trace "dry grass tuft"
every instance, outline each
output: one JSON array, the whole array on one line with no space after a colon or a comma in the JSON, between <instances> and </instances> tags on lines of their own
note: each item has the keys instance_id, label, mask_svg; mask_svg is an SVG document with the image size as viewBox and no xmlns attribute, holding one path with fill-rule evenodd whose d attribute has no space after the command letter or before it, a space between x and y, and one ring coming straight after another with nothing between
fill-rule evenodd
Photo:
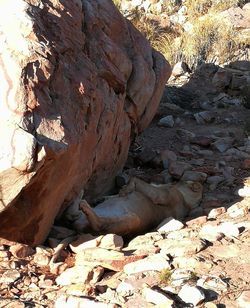
<instances>
[{"instance_id":1,"label":"dry grass tuft","mask_svg":"<svg viewBox=\"0 0 250 308\"><path fill-rule=\"evenodd\" d=\"M188 63L190 67L195 67L198 63L203 61L207 62L224 63L233 60L234 55L237 50L242 49L250 44L250 39L248 34L239 36L238 32L229 25L222 19L217 17L219 12L234 6L241 6L248 2L247 0L226 0L222 1L216 0L188 0L184 3L187 8L187 22L191 25L191 29L187 32L180 25L171 26L171 28L161 28L158 23L146 17L136 10L130 15L133 16L131 21L139 31L143 33L146 38L150 41L152 46L163 54L168 61L172 64L182 60ZM173 6L171 0L166 7L166 12L174 12L180 8L177 5ZM114 0L114 2L118 7L122 0Z\"/></svg>"}]
</instances>

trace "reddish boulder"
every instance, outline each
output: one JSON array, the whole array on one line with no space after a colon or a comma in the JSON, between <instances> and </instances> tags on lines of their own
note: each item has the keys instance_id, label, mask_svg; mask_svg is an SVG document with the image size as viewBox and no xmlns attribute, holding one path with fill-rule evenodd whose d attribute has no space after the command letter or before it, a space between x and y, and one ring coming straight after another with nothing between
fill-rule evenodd
<instances>
[{"instance_id":1,"label":"reddish boulder","mask_svg":"<svg viewBox=\"0 0 250 308\"><path fill-rule=\"evenodd\" d=\"M43 242L58 213L84 188L87 196L96 196L111 188L115 176L125 163L132 135L141 131L148 125L156 111L166 82L170 74L170 66L159 53L152 49L147 41L118 11L111 0L94 1L66 0L16 0L14 7L9 0L3 0L1 4L0 37L0 72L1 94L0 127L1 131L0 164L0 237L33 245Z\"/></svg>"}]
</instances>

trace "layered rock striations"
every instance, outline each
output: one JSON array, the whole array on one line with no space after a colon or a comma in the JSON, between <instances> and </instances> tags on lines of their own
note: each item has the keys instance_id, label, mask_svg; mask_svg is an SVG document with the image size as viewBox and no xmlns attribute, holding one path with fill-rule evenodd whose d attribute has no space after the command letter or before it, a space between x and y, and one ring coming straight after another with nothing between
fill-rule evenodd
<instances>
[{"instance_id":1,"label":"layered rock striations","mask_svg":"<svg viewBox=\"0 0 250 308\"><path fill-rule=\"evenodd\" d=\"M97 196L110 188L114 177L123 166L126 159L132 136L143 130L153 118L159 103L164 86L170 74L170 66L159 53L152 49L144 38L118 11L110 0L63 0L16 0L14 5L11 1L3 0L1 4L0 37L0 82L1 86L0 129L0 237L35 245L44 241L57 214L72 201L83 187L87 196Z\"/></svg>"}]
</instances>

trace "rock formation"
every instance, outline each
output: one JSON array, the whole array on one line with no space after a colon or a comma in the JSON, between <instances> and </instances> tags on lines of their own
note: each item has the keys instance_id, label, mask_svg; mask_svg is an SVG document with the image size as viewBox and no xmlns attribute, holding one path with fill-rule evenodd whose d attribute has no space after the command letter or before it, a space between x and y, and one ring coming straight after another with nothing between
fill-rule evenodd
<instances>
[{"instance_id":1,"label":"rock formation","mask_svg":"<svg viewBox=\"0 0 250 308\"><path fill-rule=\"evenodd\" d=\"M170 67L161 55L151 48L149 44L137 30L128 21L124 19L110 0L61 1L57 0L16 0L14 6L11 1L3 0L1 4L2 17L0 21L0 69L1 99L0 126L1 132L0 175L0 221L0 237L35 245L43 242L56 216L79 192L81 188L85 188L85 195L97 196L111 187L114 176L122 167L127 157L128 150L132 136L143 130L150 122L158 106L164 86L170 74Z\"/></svg>"}]
</instances>

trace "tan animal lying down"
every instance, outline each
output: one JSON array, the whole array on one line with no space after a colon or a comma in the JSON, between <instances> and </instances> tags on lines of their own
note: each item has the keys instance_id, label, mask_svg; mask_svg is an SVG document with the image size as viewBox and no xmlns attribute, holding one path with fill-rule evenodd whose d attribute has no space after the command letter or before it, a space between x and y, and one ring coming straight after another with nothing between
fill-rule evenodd
<instances>
[{"instance_id":1,"label":"tan animal lying down","mask_svg":"<svg viewBox=\"0 0 250 308\"><path fill-rule=\"evenodd\" d=\"M159 224L166 218L171 216L177 219L181 219L187 215L189 211L199 205L201 200L203 187L200 183L188 181L186 182L180 182L174 185L167 184L155 186L147 183L137 178L132 178L127 186L120 191L120 195L114 196L109 198L92 209L85 200L80 202L81 215L73 222L74 228L82 232L90 228L94 232L103 234L108 233L113 233L121 235L135 235L149 230L155 227Z\"/></svg>"}]
</instances>

